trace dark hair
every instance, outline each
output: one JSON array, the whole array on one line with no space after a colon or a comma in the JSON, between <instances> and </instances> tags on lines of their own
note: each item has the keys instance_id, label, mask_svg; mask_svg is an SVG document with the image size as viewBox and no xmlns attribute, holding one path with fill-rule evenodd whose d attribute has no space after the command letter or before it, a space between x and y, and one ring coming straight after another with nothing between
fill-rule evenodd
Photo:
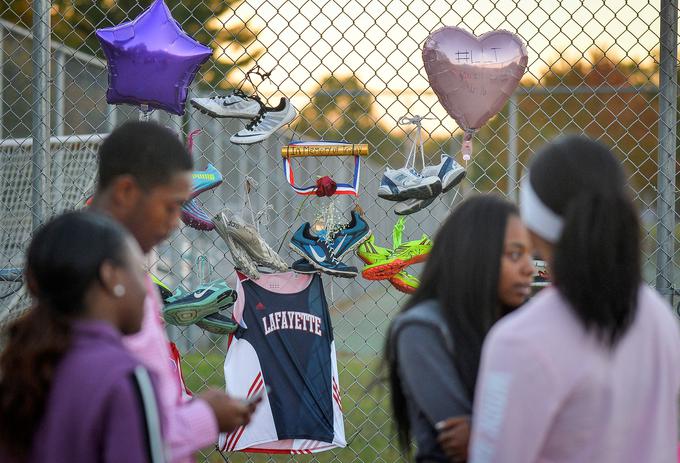
<instances>
[{"instance_id":1,"label":"dark hair","mask_svg":"<svg viewBox=\"0 0 680 463\"><path fill-rule=\"evenodd\" d=\"M434 238L434 244L422 274L419 287L403 306L402 313L425 301L432 300L437 301L447 324L453 343L453 362L471 399L473 398L484 338L493 324L509 309L503 307L498 297L499 274L508 217L519 214L515 205L494 195L476 195L465 200L451 213ZM392 337L388 335L384 353L389 373L392 409L399 442L403 450L408 453L410 446L410 429L404 395L398 374L396 350Z\"/></svg>"},{"instance_id":2,"label":"dark hair","mask_svg":"<svg viewBox=\"0 0 680 463\"><path fill-rule=\"evenodd\" d=\"M31 448L33 435L42 417L52 379L58 363L70 345L71 336L70 322L85 313L84 296L93 283L100 278L100 267L106 261L122 266L127 233L120 225L104 215L82 211L67 213L51 220L36 231L27 251L25 273L35 304L26 314L8 326L3 334L6 346L0 357L0 445L18 459L26 459Z\"/></svg>"},{"instance_id":3,"label":"dark hair","mask_svg":"<svg viewBox=\"0 0 680 463\"><path fill-rule=\"evenodd\" d=\"M116 129L105 139L99 150L98 191L106 189L114 179L122 175L131 175L142 188L149 189L159 185L166 184L175 173L193 170L193 161L187 149L174 132L160 125L152 122L131 121L127 122Z\"/></svg>"},{"instance_id":4,"label":"dark hair","mask_svg":"<svg viewBox=\"0 0 680 463\"><path fill-rule=\"evenodd\" d=\"M530 183L536 194L547 207L563 218L564 226L553 252L552 274L555 285L569 302L573 311L587 329L593 331L604 342L613 347L623 335L635 316L638 289L641 281L639 219L630 195L625 173L619 161L605 145L582 136L567 136L548 144L535 155L529 169Z\"/></svg>"}]
</instances>

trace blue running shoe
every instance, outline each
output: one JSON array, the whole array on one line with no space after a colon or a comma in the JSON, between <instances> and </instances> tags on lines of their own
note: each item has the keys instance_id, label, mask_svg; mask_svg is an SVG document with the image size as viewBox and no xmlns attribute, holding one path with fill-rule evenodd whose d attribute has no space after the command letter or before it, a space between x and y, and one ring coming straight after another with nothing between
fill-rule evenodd
<instances>
[{"instance_id":1,"label":"blue running shoe","mask_svg":"<svg viewBox=\"0 0 680 463\"><path fill-rule=\"evenodd\" d=\"M354 250L370 237L372 233L368 224L363 218L360 213L356 211L351 211L351 221L342 229L336 233L331 245L335 258L340 260L348 253Z\"/></svg>"},{"instance_id":2,"label":"blue running shoe","mask_svg":"<svg viewBox=\"0 0 680 463\"><path fill-rule=\"evenodd\" d=\"M289 245L292 250L299 254L304 258L316 269L332 276L347 278L353 278L357 276L358 272L356 267L349 266L336 259L332 250L325 241L319 239L311 233L309 223L303 223L294 234Z\"/></svg>"},{"instance_id":3,"label":"blue running shoe","mask_svg":"<svg viewBox=\"0 0 680 463\"><path fill-rule=\"evenodd\" d=\"M163 316L166 322L174 325L185 326L195 323L209 315L229 307L236 301L237 293L232 289L222 280L217 280L200 286L192 292L186 292L179 287L174 295L167 299L163 312Z\"/></svg>"},{"instance_id":4,"label":"blue running shoe","mask_svg":"<svg viewBox=\"0 0 680 463\"><path fill-rule=\"evenodd\" d=\"M436 176L441 180L442 186L442 192L447 192L462 181L466 174L465 168L456 162L454 158L445 154L441 154L441 162L437 165L424 167L421 173L422 177Z\"/></svg>"},{"instance_id":5,"label":"blue running shoe","mask_svg":"<svg viewBox=\"0 0 680 463\"><path fill-rule=\"evenodd\" d=\"M408 199L426 199L437 196L442 190L441 181L437 175L426 176L419 174L415 169L409 168L402 168L395 170L387 168L384 173L378 192L378 196L384 199L394 201L402 201Z\"/></svg>"},{"instance_id":6,"label":"blue running shoe","mask_svg":"<svg viewBox=\"0 0 680 463\"><path fill-rule=\"evenodd\" d=\"M292 263L291 268L294 272L304 274L309 274L316 273L319 271L305 259L302 258Z\"/></svg>"},{"instance_id":7,"label":"blue running shoe","mask_svg":"<svg viewBox=\"0 0 680 463\"><path fill-rule=\"evenodd\" d=\"M223 178L221 174L212 164L208 164L206 170L202 171L194 171L192 174L192 189L190 199L194 198L203 192L214 188L218 186L223 182Z\"/></svg>"}]
</instances>

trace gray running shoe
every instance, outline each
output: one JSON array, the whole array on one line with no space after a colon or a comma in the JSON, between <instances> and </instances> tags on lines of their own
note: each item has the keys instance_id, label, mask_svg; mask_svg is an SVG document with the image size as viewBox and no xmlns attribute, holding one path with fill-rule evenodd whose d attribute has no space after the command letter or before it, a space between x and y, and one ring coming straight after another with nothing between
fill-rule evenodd
<instances>
[{"instance_id":1,"label":"gray running shoe","mask_svg":"<svg viewBox=\"0 0 680 463\"><path fill-rule=\"evenodd\" d=\"M448 192L452 188L457 185L462 181L466 174L465 168L462 165L458 164L454 158L445 154L441 154L441 161L438 165L424 167L420 174L424 177L436 176L441 180L442 186L442 193Z\"/></svg>"},{"instance_id":2,"label":"gray running shoe","mask_svg":"<svg viewBox=\"0 0 680 463\"><path fill-rule=\"evenodd\" d=\"M214 217L213 221L221 236L229 236L233 239L233 243L241 247L247 254L254 263L274 270L278 272L284 272L288 271L288 266L282 259L262 238L253 226L245 222L242 218L237 216L227 209L225 209Z\"/></svg>"},{"instance_id":3,"label":"gray running shoe","mask_svg":"<svg viewBox=\"0 0 680 463\"><path fill-rule=\"evenodd\" d=\"M294 119L297 114L296 110L287 98L281 98L279 105L275 107L262 106L260 112L248 123L244 129L230 137L230 141L235 144L251 144L263 141L270 136L277 130Z\"/></svg>"},{"instance_id":4,"label":"gray running shoe","mask_svg":"<svg viewBox=\"0 0 680 463\"><path fill-rule=\"evenodd\" d=\"M239 269L244 274L250 278L256 280L261 277L256 265L244 249L232 239L232 237L225 231L220 230L222 226L217 223L219 222L214 222L217 228L215 228L226 243L233 259L235 268Z\"/></svg>"},{"instance_id":5,"label":"gray running shoe","mask_svg":"<svg viewBox=\"0 0 680 463\"><path fill-rule=\"evenodd\" d=\"M247 95L239 90L235 91L222 96L215 96L208 98L191 98L191 104L201 112L215 118L235 118L252 119L258 116L262 105L258 100Z\"/></svg>"}]
</instances>

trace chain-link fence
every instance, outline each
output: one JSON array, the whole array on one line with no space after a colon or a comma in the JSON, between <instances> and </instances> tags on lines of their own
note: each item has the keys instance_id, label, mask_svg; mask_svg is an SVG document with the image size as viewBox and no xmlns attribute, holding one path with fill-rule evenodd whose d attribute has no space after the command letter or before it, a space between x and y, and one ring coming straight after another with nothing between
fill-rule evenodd
<instances>
[{"instance_id":1,"label":"chain-link fence","mask_svg":"<svg viewBox=\"0 0 680 463\"><path fill-rule=\"evenodd\" d=\"M312 221L329 199L303 199L291 190L281 168L280 148L292 139L335 140L369 144L371 154L363 161L359 202L380 246L390 247L396 217L391 203L376 196L384 167L401 167L414 139L413 127L397 124L405 114L424 116L426 161L436 165L442 152L460 158L461 133L429 88L419 49L430 32L446 25L462 26L477 34L502 28L520 35L527 44L530 62L526 76L501 113L478 132L464 182L406 220L405 240L434 234L453 204L475 191L493 191L516 200L519 180L534 150L562 132L585 133L612 146L626 165L644 226L644 278L671 298L679 284L676 224L677 1L616 0L580 2L493 0L445 2L390 0L226 0L166 0L183 30L214 49L213 57L199 72L188 97L221 95L242 81L246 71L256 63L272 74L255 88L245 85L275 105L281 95L289 98L300 114L290 126L257 145L234 146L228 138L243 127L240 121L210 118L188 106L183 118L156 111L150 117L174 129L183 138L198 128L193 150L198 170L211 163L223 174L224 184L199 196L199 201L211 215L225 208L244 214L268 209L261 227L263 237L289 262L298 258L287 249L291 234L303 221ZM95 0L17 0L0 3L0 275L8 280L23 263L23 252L34 226L58 211L81 207L93 190L97 149L103 137L123 121L139 117L136 108L106 105L106 65L93 31L135 18L150 2ZM348 448L299 458L309 461L390 461L397 458L384 389L375 386L385 329L405 297L386 282L369 282L359 277L353 280L323 277L334 326ZM223 278L233 287L236 272L225 244L217 234L183 227L153 253L149 263L151 271L170 287L194 287L205 278ZM195 327L169 327L169 333L184 355L184 373L191 389L224 384L222 365L226 351L226 340ZM342 182L353 175L350 159L303 159L294 166L301 180L329 174ZM0 283L1 319L10 319L28 305L19 281ZM270 461L292 457L228 455L234 461ZM344 198L335 202L347 221L354 200ZM199 275L198 260L208 260L211 275ZM217 451L206 451L206 461L223 461ZM347 263L362 266L355 257Z\"/></svg>"}]
</instances>

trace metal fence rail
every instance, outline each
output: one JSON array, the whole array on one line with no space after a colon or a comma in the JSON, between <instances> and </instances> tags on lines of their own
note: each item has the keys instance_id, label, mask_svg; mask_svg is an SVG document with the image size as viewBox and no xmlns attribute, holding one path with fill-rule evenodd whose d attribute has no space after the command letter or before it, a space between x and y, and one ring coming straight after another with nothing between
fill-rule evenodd
<instances>
[{"instance_id":1,"label":"metal fence rail","mask_svg":"<svg viewBox=\"0 0 680 463\"><path fill-rule=\"evenodd\" d=\"M380 245L390 245L395 216L392 204L376 197L383 168L402 166L413 139L412 128L396 124L406 114L433 117L425 121L427 162L438 162L441 152L460 157L461 133L429 88L419 51L428 34L443 25L463 26L477 34L500 28L519 34L527 44L530 62L526 77L500 114L478 132L464 183L406 221L405 240L434 234L452 206L473 192L492 191L516 200L519 183L533 151L560 133L585 133L612 146L626 167L643 222L644 278L671 299L680 286L677 215L678 0L593 0L586 2L491 1L431 2L424 0L227 0L165 0L184 31L216 50L213 58L202 67L191 89L190 97L222 94L242 80L246 70L256 63L272 73L256 90L272 104L287 95L300 112L297 120L262 143L244 147L230 144L229 137L243 127L239 121L209 118L188 106L183 118L155 111L150 118L174 129L183 139L198 128L193 151L199 170L211 162L224 176L224 184L198 197L212 215L227 207L240 212L248 200L257 211L270 206L262 236L290 263L297 258L286 247L291 234L302 221L311 221L325 199L302 200L285 182L278 149L294 138L343 140L369 144L371 154L364 163L359 201ZM132 19L152 2L119 1L21 0L0 4L0 277L23 264L23 249L33 227L54 213L81 205L93 189L97 147L106 133L126 120L139 118L136 108L106 105L107 66L93 31ZM376 381L385 329L405 298L386 282L323 278L335 330L348 448L299 458L305 461L390 461L398 459L383 387L369 388ZM149 269L171 287L198 285L197 258L208 258L213 278L223 278L233 286L235 275L228 249L217 234L183 227L152 253ZM191 388L223 384L222 364L226 351L225 340L194 327L167 329L185 357L184 371ZM295 169L303 180L329 174L338 179L351 177L351 164L341 159L304 159ZM21 312L29 303L19 283L4 281L0 278L0 326ZM229 455L232 461L284 461L291 457ZM345 198L337 202L346 215L355 202ZM205 461L223 461L216 451L205 451ZM248 195L243 185L247 177L257 184Z\"/></svg>"}]
</instances>

